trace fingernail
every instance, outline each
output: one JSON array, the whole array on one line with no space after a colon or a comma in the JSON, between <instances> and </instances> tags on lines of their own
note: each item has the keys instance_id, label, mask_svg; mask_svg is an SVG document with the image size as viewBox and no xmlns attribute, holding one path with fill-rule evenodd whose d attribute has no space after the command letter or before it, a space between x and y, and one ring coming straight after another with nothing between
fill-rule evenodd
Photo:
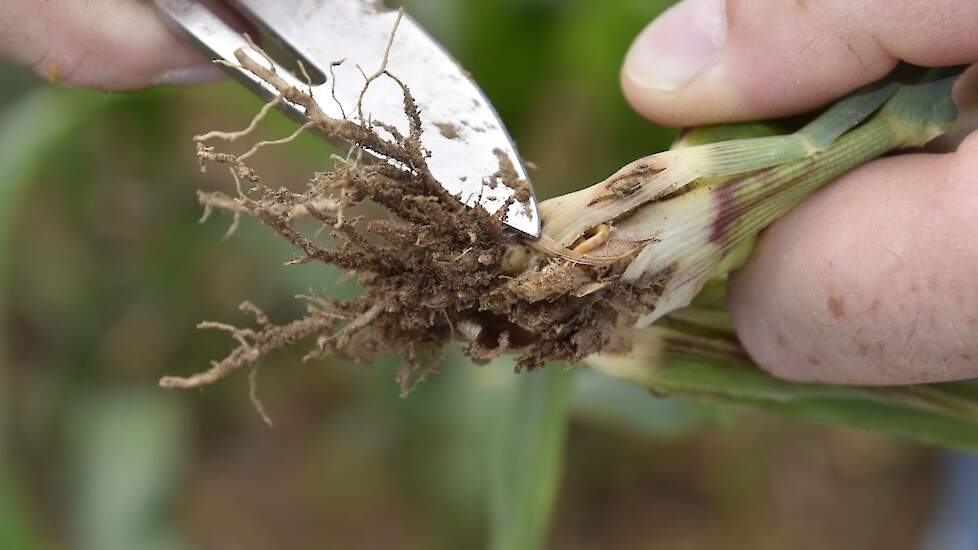
<instances>
[{"instance_id":1,"label":"fingernail","mask_svg":"<svg viewBox=\"0 0 978 550\"><path fill-rule=\"evenodd\" d=\"M219 68L212 63L201 64L167 70L159 74L153 82L156 85L187 85L207 83L225 78L226 74Z\"/></svg>"},{"instance_id":2,"label":"fingernail","mask_svg":"<svg viewBox=\"0 0 978 550\"><path fill-rule=\"evenodd\" d=\"M723 0L684 0L667 11L646 28L634 42L626 58L624 70L627 76L637 84L662 91L675 92L700 75L714 63L726 40L726 25Z\"/></svg>"}]
</instances>

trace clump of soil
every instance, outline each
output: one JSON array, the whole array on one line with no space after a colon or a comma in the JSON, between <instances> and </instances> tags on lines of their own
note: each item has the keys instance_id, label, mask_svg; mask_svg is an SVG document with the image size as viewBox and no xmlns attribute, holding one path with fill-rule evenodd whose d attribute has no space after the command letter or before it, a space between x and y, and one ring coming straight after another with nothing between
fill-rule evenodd
<instances>
[{"instance_id":1,"label":"clump of soil","mask_svg":"<svg viewBox=\"0 0 978 550\"><path fill-rule=\"evenodd\" d=\"M400 354L403 359L397 378L404 393L436 369L444 347L455 339L467 342L463 352L479 363L514 349L519 355L516 371L537 369L550 360L576 362L606 346L619 323L624 303L632 314L641 309L630 289L616 282L623 265L585 266L543 251L539 245L529 246L499 219L508 208L493 216L481 207L467 208L445 190L428 170L421 142L421 120L410 89L384 67L366 80L365 89L376 78L389 78L401 86L411 131L405 136L382 124L371 125L327 117L309 92L289 85L273 71L241 51L236 54L241 66L274 86L281 94L268 107L284 101L304 107L310 120L300 130L311 129L343 138L383 161L369 164L339 158L336 169L313 176L304 192L268 188L246 162L257 149L277 142L261 142L244 155L234 156L203 144L212 139L234 140L251 131L232 133L213 132L198 138L198 156L203 169L213 164L227 168L236 183L237 194L200 193L204 208L232 211L236 220L244 213L269 227L297 248L298 255L291 264L322 262L336 266L358 281L364 292L350 301L312 294L299 297L307 303L305 316L283 325L275 324L256 306L246 302L241 309L254 315L256 325L245 329L219 323L203 323L201 327L228 331L238 346L210 370L188 378L164 378L163 387L188 388L210 384L243 367L256 368L267 354L306 341L313 343L306 360L336 356L365 363L385 354ZM339 244L327 249L297 229L297 220L311 217L330 230ZM388 219L369 219L344 214L364 201L383 206L392 216ZM526 189L504 157L498 174L511 188ZM382 128L395 137L391 142L380 137L374 128ZM526 200L518 193L514 200Z\"/></svg>"}]
</instances>

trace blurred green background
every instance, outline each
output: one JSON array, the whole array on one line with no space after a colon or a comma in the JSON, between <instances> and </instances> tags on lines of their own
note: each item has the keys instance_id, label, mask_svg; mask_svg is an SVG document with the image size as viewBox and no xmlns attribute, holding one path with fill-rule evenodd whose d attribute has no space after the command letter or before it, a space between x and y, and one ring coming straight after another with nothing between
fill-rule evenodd
<instances>
[{"instance_id":1,"label":"blurred green background","mask_svg":"<svg viewBox=\"0 0 978 550\"><path fill-rule=\"evenodd\" d=\"M196 189L229 189L225 174L199 174L190 137L204 130L242 128L261 104L232 83L120 95L55 89L14 66L0 66L0 258L4 323L0 391L0 549L176 549L371 548L426 549L484 548L637 549L913 548L934 503L935 459L927 448L849 430L819 427L762 414L724 411L679 399L663 399L579 369L515 376L506 360L481 369L455 357L407 399L399 399L391 360L369 367L337 363L300 364L300 352L275 356L262 370L260 391L277 427L268 430L248 402L246 377L240 376L202 392L170 393L156 388L160 376L200 371L230 348L225 336L194 329L201 319L245 323L236 305L250 298L281 322L302 311L292 296L311 286L342 294L356 289L332 284L336 273L321 266L281 267L293 252L267 230L246 221L237 237L221 243L229 219L216 218L200 226ZM540 167L533 180L543 198L594 183L627 162L668 146L673 133L645 122L628 108L619 92L617 73L630 40L669 2L644 0L415 0L407 8L459 57L492 99L528 159ZM308 135L293 145L263 153L257 165L269 184L301 187L312 172L328 167L329 150ZM527 400L521 391L536 385L563 389L544 401ZM293 125L278 115L264 127L270 136L285 135Z\"/></svg>"}]
</instances>

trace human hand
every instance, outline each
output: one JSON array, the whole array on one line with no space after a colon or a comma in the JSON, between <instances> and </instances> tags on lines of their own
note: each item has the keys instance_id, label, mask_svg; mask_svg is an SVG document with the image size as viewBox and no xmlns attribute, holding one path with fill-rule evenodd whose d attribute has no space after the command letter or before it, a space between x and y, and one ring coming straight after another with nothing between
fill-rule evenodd
<instances>
[{"instance_id":1,"label":"human hand","mask_svg":"<svg viewBox=\"0 0 978 550\"><path fill-rule=\"evenodd\" d=\"M190 84L220 79L224 74L185 41L171 32L157 15L151 3L145 0L3 0L0 4L0 59L7 59L32 67L37 73L57 83L116 90L140 88L155 84Z\"/></svg>"},{"instance_id":2,"label":"human hand","mask_svg":"<svg viewBox=\"0 0 978 550\"><path fill-rule=\"evenodd\" d=\"M761 366L777 376L800 381L851 384L910 384L978 377L978 132L973 132L950 154L912 154L875 161L849 174L814 195L763 233L751 261L732 278L730 304L737 331L746 349ZM856 3L846 0L684 0L650 25L632 45L621 75L626 96L635 108L650 119L673 127L785 116L814 110L888 74L901 59L924 67L978 63L978 4L972 0L868 0ZM961 106L975 101L965 91L978 88L978 70L973 65L959 83L955 98Z\"/></svg>"}]
</instances>

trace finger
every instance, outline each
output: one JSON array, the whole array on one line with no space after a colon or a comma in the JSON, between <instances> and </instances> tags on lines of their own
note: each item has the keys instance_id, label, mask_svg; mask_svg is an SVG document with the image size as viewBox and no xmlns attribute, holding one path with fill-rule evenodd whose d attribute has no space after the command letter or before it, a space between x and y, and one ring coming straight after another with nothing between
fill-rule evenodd
<instances>
[{"instance_id":1,"label":"finger","mask_svg":"<svg viewBox=\"0 0 978 550\"><path fill-rule=\"evenodd\" d=\"M901 60L924 66L942 66L978 62L978 40L973 29L978 17L978 3L973 0L867 0L859 2L848 0L684 0L662 15L639 35L627 56L621 76L625 94L634 107L649 119L674 127L726 121L776 117L810 111L886 75Z\"/></svg>"},{"instance_id":2,"label":"finger","mask_svg":"<svg viewBox=\"0 0 978 550\"><path fill-rule=\"evenodd\" d=\"M203 82L223 77L221 72L183 40L170 31L158 17L150 2L135 0L94 0L82 2L71 0L57 0L42 2L17 0L5 3L0 26L0 56L30 66L45 78L62 84L112 89L132 89L160 83L175 84Z\"/></svg>"},{"instance_id":3,"label":"finger","mask_svg":"<svg viewBox=\"0 0 978 550\"><path fill-rule=\"evenodd\" d=\"M855 384L912 384L978 377L978 170L978 135L976 131L954 153L943 155L909 155L880 160L858 169L816 194L773 226L762 237L752 260L731 281L731 306L737 330L747 350L758 363L777 376L802 381Z\"/></svg>"}]
</instances>

